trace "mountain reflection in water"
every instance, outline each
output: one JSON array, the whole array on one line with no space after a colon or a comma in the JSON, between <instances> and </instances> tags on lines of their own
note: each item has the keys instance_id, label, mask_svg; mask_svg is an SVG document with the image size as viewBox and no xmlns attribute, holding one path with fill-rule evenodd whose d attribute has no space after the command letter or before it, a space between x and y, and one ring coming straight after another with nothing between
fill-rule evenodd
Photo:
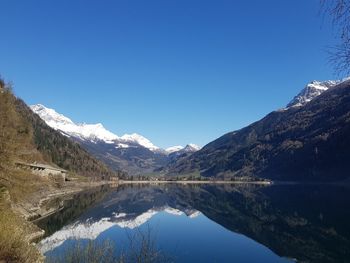
<instances>
[{"instance_id":1,"label":"mountain reflection in water","mask_svg":"<svg viewBox=\"0 0 350 263\"><path fill-rule=\"evenodd\" d=\"M294 259L304 262L346 262L350 257L350 227L348 223L350 218L349 204L350 200L349 188L345 186L327 185L275 185L269 186L247 185L169 185L122 185L113 189L106 189L106 187L78 195L66 204L66 208L37 224L47 230L49 235L38 244L42 252L52 256L61 253L76 240L100 240L113 239L121 248L126 241L126 232L149 226L156 231L156 241L159 248L174 256L176 262L286 262Z\"/></svg>"}]
</instances>

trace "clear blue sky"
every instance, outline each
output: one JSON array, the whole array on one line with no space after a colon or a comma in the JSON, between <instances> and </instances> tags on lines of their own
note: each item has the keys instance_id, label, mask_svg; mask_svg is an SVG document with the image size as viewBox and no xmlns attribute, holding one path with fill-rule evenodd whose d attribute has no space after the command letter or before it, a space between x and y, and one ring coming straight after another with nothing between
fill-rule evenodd
<instances>
[{"instance_id":1,"label":"clear blue sky","mask_svg":"<svg viewBox=\"0 0 350 263\"><path fill-rule=\"evenodd\" d=\"M0 73L6 80L14 83L15 93L29 104L40 103L55 109L77 122L103 123L105 127L119 135L136 132L150 139L154 144L164 147L192 142L202 146L227 132L241 128L275 109L282 107L308 82L315 79L322 80L334 78L331 66L327 64L326 47L334 43L335 36L328 20L323 21L319 13L319 0L236 0L175 0L109 0L97 1L80 0L32 1L0 0Z\"/></svg>"}]
</instances>

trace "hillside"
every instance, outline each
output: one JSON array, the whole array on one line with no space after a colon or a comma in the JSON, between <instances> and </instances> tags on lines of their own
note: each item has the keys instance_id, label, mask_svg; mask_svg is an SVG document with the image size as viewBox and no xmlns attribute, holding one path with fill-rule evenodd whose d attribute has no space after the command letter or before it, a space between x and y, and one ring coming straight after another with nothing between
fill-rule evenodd
<instances>
[{"instance_id":1,"label":"hillside","mask_svg":"<svg viewBox=\"0 0 350 263\"><path fill-rule=\"evenodd\" d=\"M277 180L316 181L325 181L342 180L348 177L350 166L350 81L346 81L331 88L301 107L292 107L272 112L262 119L240 130L229 133L206 145L199 151L190 156L169 165L166 170L169 175L197 172L204 176L213 177L225 177L250 176L267 178Z\"/></svg>"},{"instance_id":2,"label":"hillside","mask_svg":"<svg viewBox=\"0 0 350 263\"><path fill-rule=\"evenodd\" d=\"M97 143L75 139L75 141L81 145L85 149L94 156L105 163L110 167L115 170L121 169L131 175L138 175L145 174L153 172L155 168L161 167L167 163L167 157L164 153L158 152L154 152L144 147L138 145L127 147L115 147L115 144L111 144L100 141Z\"/></svg>"},{"instance_id":3,"label":"hillside","mask_svg":"<svg viewBox=\"0 0 350 263\"><path fill-rule=\"evenodd\" d=\"M78 144L51 128L35 114L31 110L21 99L15 97L9 88L1 81L0 113L1 125L1 145L0 147L2 159L2 166L6 165L11 166L15 160L21 160L31 162L43 162L55 165L82 176L92 177L96 179L102 179L118 175L118 172L114 172L108 169L106 165L92 156Z\"/></svg>"}]
</instances>

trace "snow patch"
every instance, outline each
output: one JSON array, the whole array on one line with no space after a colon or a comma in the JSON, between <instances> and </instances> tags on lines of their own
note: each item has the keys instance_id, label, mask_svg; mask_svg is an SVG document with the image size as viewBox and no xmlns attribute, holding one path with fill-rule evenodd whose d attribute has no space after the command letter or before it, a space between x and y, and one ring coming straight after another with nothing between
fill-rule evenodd
<instances>
[{"instance_id":1,"label":"snow patch","mask_svg":"<svg viewBox=\"0 0 350 263\"><path fill-rule=\"evenodd\" d=\"M174 146L166 148L165 150L167 153L171 153L176 152L183 149L184 147L180 145L176 146Z\"/></svg>"},{"instance_id":2,"label":"snow patch","mask_svg":"<svg viewBox=\"0 0 350 263\"><path fill-rule=\"evenodd\" d=\"M118 143L116 147L117 148L129 148L129 145L121 143Z\"/></svg>"},{"instance_id":3,"label":"snow patch","mask_svg":"<svg viewBox=\"0 0 350 263\"><path fill-rule=\"evenodd\" d=\"M155 151L159 149L160 148L156 146L151 143L151 141L141 135L137 134L138 133L135 133L131 134L126 134L119 138L122 140L126 142L135 142L144 147L149 149L153 151Z\"/></svg>"}]
</instances>

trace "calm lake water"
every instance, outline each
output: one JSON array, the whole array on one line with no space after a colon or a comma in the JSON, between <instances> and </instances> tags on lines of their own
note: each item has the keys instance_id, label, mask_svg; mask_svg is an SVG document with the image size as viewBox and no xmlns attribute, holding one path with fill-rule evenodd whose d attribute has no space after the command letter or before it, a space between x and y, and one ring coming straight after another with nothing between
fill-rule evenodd
<instances>
[{"instance_id":1,"label":"calm lake water","mask_svg":"<svg viewBox=\"0 0 350 263\"><path fill-rule=\"evenodd\" d=\"M48 258L59 258L78 242L85 244L89 241L102 245L106 239L116 246L115 253L127 253L131 246L131 237L142 236L150 236L156 248L166 255L174 262L291 262L295 261L306 262L350 262L350 188L346 186L324 185L275 185L269 186L247 185L169 185L124 185L113 188L106 186L79 194L65 203L65 209L37 224L47 231L47 236L37 245Z\"/></svg>"}]
</instances>

